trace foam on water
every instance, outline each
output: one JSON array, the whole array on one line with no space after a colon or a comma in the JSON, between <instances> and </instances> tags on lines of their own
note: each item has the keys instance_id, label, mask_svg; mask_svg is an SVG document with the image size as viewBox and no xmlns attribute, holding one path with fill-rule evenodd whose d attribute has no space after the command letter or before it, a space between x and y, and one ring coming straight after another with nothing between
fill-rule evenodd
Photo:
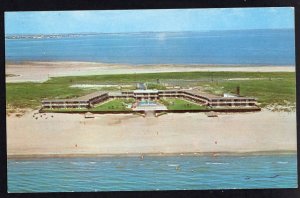
<instances>
[{"instance_id":1,"label":"foam on water","mask_svg":"<svg viewBox=\"0 0 300 198\"><path fill-rule=\"evenodd\" d=\"M175 167L179 166L179 164L168 164L168 166Z\"/></svg>"},{"instance_id":2,"label":"foam on water","mask_svg":"<svg viewBox=\"0 0 300 198\"><path fill-rule=\"evenodd\" d=\"M226 163L214 162L206 162L206 164L212 164L217 165L228 164L230 163Z\"/></svg>"},{"instance_id":3,"label":"foam on water","mask_svg":"<svg viewBox=\"0 0 300 198\"><path fill-rule=\"evenodd\" d=\"M279 161L276 163L281 164L287 164L289 162L285 162Z\"/></svg>"},{"instance_id":4,"label":"foam on water","mask_svg":"<svg viewBox=\"0 0 300 198\"><path fill-rule=\"evenodd\" d=\"M146 154L142 160L138 156L134 157L98 157L64 158L20 159L8 159L8 192L77 192L135 190L161 190L226 189L271 188L297 188L297 156L292 154L286 155L231 156L219 156L215 157L194 155L190 156L186 155L168 156L147 156Z\"/></svg>"}]
</instances>

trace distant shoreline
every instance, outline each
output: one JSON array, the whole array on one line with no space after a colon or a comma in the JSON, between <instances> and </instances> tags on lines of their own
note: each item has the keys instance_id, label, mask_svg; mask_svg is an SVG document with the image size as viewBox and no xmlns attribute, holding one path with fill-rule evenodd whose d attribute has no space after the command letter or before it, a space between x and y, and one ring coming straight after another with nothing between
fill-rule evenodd
<instances>
[{"instance_id":1,"label":"distant shoreline","mask_svg":"<svg viewBox=\"0 0 300 198\"><path fill-rule=\"evenodd\" d=\"M58 61L54 61L52 62L30 62L10 63L6 63L6 82L43 82L52 77L75 76L101 75L122 74L152 73L175 72L215 72L219 71L230 72L295 72L295 66L290 66L286 65L282 66L258 65L254 66L244 65L227 65L189 64L185 65L181 64L159 64L157 65L153 64L141 65L119 64L113 64L93 62Z\"/></svg>"},{"instance_id":2,"label":"distant shoreline","mask_svg":"<svg viewBox=\"0 0 300 198\"><path fill-rule=\"evenodd\" d=\"M23 60L17 61L19 60L6 60L5 66L6 65L20 65L25 64L23 65L32 64L34 65L39 64L57 64L64 63L69 64L67 63L76 64L80 64L105 65L110 66L108 65L115 66L187 66L187 67L191 66L212 67L295 67L295 65L293 64L271 65L273 64L239 64L235 63L229 64L224 64L218 63L220 64L216 64L210 63L212 64L202 63L185 63L187 64L179 63L168 63L154 64L148 63L150 64L128 63L111 63L107 62L87 61L81 61L61 60L57 61L57 60L36 61L31 61Z\"/></svg>"},{"instance_id":3,"label":"distant shoreline","mask_svg":"<svg viewBox=\"0 0 300 198\"><path fill-rule=\"evenodd\" d=\"M132 32L85 32L61 33L39 34L35 33L19 34L7 34L5 35L5 39L17 40L20 39L39 39L58 38L71 38L84 36L88 36L109 35L136 35L145 34L143 35L150 34L156 34L165 33L169 34L196 33L206 33L227 32L241 32L262 31L294 31L294 29L292 28L276 28L272 29L245 29L225 30L216 30L196 31L152 31Z\"/></svg>"}]
</instances>

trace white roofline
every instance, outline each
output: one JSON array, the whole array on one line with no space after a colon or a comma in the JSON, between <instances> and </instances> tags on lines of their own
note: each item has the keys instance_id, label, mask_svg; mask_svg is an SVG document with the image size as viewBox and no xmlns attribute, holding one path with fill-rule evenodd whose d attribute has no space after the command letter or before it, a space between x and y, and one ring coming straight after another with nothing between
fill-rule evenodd
<instances>
[{"instance_id":1,"label":"white roofline","mask_svg":"<svg viewBox=\"0 0 300 198\"><path fill-rule=\"evenodd\" d=\"M158 90L134 90L133 93L158 93Z\"/></svg>"}]
</instances>

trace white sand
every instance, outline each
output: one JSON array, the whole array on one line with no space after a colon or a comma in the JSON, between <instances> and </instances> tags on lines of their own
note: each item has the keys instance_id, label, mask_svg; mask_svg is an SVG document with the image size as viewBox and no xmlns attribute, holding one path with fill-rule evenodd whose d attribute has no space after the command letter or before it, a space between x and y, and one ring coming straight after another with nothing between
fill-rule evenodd
<instances>
[{"instance_id":1,"label":"white sand","mask_svg":"<svg viewBox=\"0 0 300 198\"><path fill-rule=\"evenodd\" d=\"M64 155L73 154L103 154L170 153L203 152L246 152L269 151L296 151L297 146L296 137L296 113L261 111L263 112L248 113L223 114L216 118L209 118L203 113L168 114L160 117L148 117L144 118L137 115L99 115L95 118L89 119L85 119L83 114L47 114L37 120L33 118L33 112L29 112L22 117L18 118L12 115L7 118L7 133L8 155L27 155L60 154Z\"/></svg>"},{"instance_id":2,"label":"white sand","mask_svg":"<svg viewBox=\"0 0 300 198\"><path fill-rule=\"evenodd\" d=\"M7 118L7 133L8 155L34 155L59 154L63 155L74 154L115 154L138 153L171 153L204 152L247 152L270 151L296 151L297 146L296 137L296 113L282 113L266 111L251 113L224 114L216 118L209 118L203 113L168 114L157 118L153 117L144 118L137 115L100 115L94 119L85 119L83 114L48 114L44 115L37 120L33 117L32 111L19 118L13 115ZM12 64L6 64L6 74L14 74L19 76L5 78L7 82L38 81L46 81L48 77L99 74L143 73L160 72L208 71L280 72L278 71L294 72L296 67L278 66L253 67L215 66L205 66L197 67L193 65L186 66L182 65L164 65L140 66L79 62L30 62L32 63Z\"/></svg>"},{"instance_id":3,"label":"white sand","mask_svg":"<svg viewBox=\"0 0 300 198\"><path fill-rule=\"evenodd\" d=\"M141 65L137 66L131 65L124 65L110 64L87 62L26 62L28 63L16 64L6 64L6 74L13 74L19 76L10 77L6 77L6 82L14 82L35 81L39 82L46 81L49 77L64 76L94 75L115 74L123 74L146 73L169 72L178 72L201 71L233 71L256 72L295 72L295 66L255 66L257 67L249 66L226 66L204 65L198 66L200 65Z\"/></svg>"}]
</instances>

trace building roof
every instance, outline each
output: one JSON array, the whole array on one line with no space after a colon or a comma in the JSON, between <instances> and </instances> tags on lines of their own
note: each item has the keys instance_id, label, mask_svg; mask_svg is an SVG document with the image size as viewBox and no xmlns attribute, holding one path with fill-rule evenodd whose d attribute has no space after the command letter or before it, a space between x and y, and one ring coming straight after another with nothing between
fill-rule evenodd
<instances>
[{"instance_id":1,"label":"building roof","mask_svg":"<svg viewBox=\"0 0 300 198\"><path fill-rule=\"evenodd\" d=\"M158 90L134 90L133 93L158 93Z\"/></svg>"},{"instance_id":2,"label":"building roof","mask_svg":"<svg viewBox=\"0 0 300 198\"><path fill-rule=\"evenodd\" d=\"M160 92L184 92L200 96L206 98L207 100L222 99L228 100L235 99L254 99L256 98L248 97L243 97L239 96L227 97L219 96L207 93L202 92L198 90L134 90L133 93L137 94L142 93L140 94L154 93L158 94ZM97 91L77 98L69 99L61 99L45 100L41 101L44 102L90 102L88 101L98 96L100 96L104 94L109 94L109 96L125 96L120 92L107 92ZM133 91L128 91L131 92Z\"/></svg>"},{"instance_id":3,"label":"building roof","mask_svg":"<svg viewBox=\"0 0 300 198\"><path fill-rule=\"evenodd\" d=\"M107 94L107 92L97 91L98 92L94 92L83 96L76 98L79 100L89 100L98 96L105 94Z\"/></svg>"},{"instance_id":4,"label":"building roof","mask_svg":"<svg viewBox=\"0 0 300 198\"><path fill-rule=\"evenodd\" d=\"M72 99L52 99L42 100L42 102L89 102L85 100L80 100L76 98Z\"/></svg>"},{"instance_id":5,"label":"building roof","mask_svg":"<svg viewBox=\"0 0 300 198\"><path fill-rule=\"evenodd\" d=\"M111 96L123 96L122 92L118 91L119 92L113 91L115 92L109 92L108 95Z\"/></svg>"},{"instance_id":6,"label":"building roof","mask_svg":"<svg viewBox=\"0 0 300 198\"><path fill-rule=\"evenodd\" d=\"M198 90L184 90L184 92L185 92L197 95L208 98L209 99L222 98L222 96L218 96L213 94L201 92Z\"/></svg>"},{"instance_id":7,"label":"building roof","mask_svg":"<svg viewBox=\"0 0 300 198\"><path fill-rule=\"evenodd\" d=\"M41 102L89 102L89 100L95 97L105 94L107 94L107 92L106 92L96 91L98 92L93 92L93 93L82 96L77 98L69 99L58 99L44 100Z\"/></svg>"}]
</instances>

